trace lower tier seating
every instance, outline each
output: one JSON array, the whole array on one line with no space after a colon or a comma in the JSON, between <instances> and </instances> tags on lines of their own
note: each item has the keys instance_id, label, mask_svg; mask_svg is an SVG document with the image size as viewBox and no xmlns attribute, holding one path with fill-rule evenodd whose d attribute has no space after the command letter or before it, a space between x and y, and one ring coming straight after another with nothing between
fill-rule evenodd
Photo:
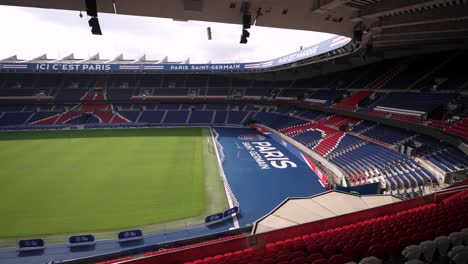
<instances>
[{"instance_id":1,"label":"lower tier seating","mask_svg":"<svg viewBox=\"0 0 468 264\"><path fill-rule=\"evenodd\" d=\"M318 232L267 243L265 248L255 249L251 248L230 252L192 261L184 264L227 264L231 263L252 264L341 264L362 259L369 256L374 256L381 259L393 259L397 261L403 261L400 256L401 251L406 247L412 244L418 243L455 232L460 230L468 225L468 203L465 202L468 197L467 192L461 192L439 203L433 203L356 223ZM138 261L139 264L152 262L146 262Z\"/></svg>"}]
</instances>

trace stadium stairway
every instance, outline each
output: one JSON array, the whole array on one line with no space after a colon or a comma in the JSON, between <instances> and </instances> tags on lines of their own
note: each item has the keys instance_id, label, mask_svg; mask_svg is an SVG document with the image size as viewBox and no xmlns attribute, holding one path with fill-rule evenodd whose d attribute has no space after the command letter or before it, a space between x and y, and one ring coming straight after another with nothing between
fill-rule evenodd
<instances>
[{"instance_id":1,"label":"stadium stairway","mask_svg":"<svg viewBox=\"0 0 468 264\"><path fill-rule=\"evenodd\" d=\"M319 142L313 149L316 152L323 156L327 155L337 147L341 140L345 135L345 133L340 131L328 136L321 140Z\"/></svg>"},{"instance_id":2,"label":"stadium stairway","mask_svg":"<svg viewBox=\"0 0 468 264\"><path fill-rule=\"evenodd\" d=\"M334 108L344 110L353 111L357 109L357 106L359 102L360 102L375 92L368 90L363 90L357 92L350 96L346 98L342 101L336 104L331 108Z\"/></svg>"},{"instance_id":3,"label":"stadium stairway","mask_svg":"<svg viewBox=\"0 0 468 264\"><path fill-rule=\"evenodd\" d=\"M367 89L378 89L382 88L399 74L407 69L407 67L404 60L400 64L398 64L386 72L370 83L364 88Z\"/></svg>"},{"instance_id":4,"label":"stadium stairway","mask_svg":"<svg viewBox=\"0 0 468 264\"><path fill-rule=\"evenodd\" d=\"M340 122L345 119L346 119L346 117L338 115L331 115L329 119L324 121L325 124L330 125L334 125L339 122Z\"/></svg>"},{"instance_id":5,"label":"stadium stairway","mask_svg":"<svg viewBox=\"0 0 468 264\"><path fill-rule=\"evenodd\" d=\"M305 130L310 128L314 128L318 125L317 124L313 122L311 122L307 123L298 125L291 126L283 129L278 130L282 133L288 135L294 134Z\"/></svg>"}]
</instances>

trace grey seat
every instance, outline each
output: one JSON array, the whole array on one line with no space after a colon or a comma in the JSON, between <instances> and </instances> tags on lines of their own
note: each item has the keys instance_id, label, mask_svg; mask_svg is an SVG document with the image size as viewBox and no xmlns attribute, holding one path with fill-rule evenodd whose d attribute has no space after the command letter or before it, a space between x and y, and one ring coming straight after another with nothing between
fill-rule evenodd
<instances>
[{"instance_id":1,"label":"grey seat","mask_svg":"<svg viewBox=\"0 0 468 264\"><path fill-rule=\"evenodd\" d=\"M437 248L440 255L443 256L447 256L447 253L450 246L450 241L448 237L444 236L439 236L434 239Z\"/></svg>"},{"instance_id":2,"label":"grey seat","mask_svg":"<svg viewBox=\"0 0 468 264\"><path fill-rule=\"evenodd\" d=\"M419 247L426 261L431 262L436 249L436 244L435 242L431 240L427 240L420 243Z\"/></svg>"},{"instance_id":3,"label":"grey seat","mask_svg":"<svg viewBox=\"0 0 468 264\"><path fill-rule=\"evenodd\" d=\"M379 259L374 256L370 256L365 258L360 261L359 260L359 264L381 264L383 263L382 260Z\"/></svg>"},{"instance_id":4,"label":"grey seat","mask_svg":"<svg viewBox=\"0 0 468 264\"><path fill-rule=\"evenodd\" d=\"M405 264L424 264L424 262L420 260L413 260L405 262Z\"/></svg>"},{"instance_id":5,"label":"grey seat","mask_svg":"<svg viewBox=\"0 0 468 264\"><path fill-rule=\"evenodd\" d=\"M458 246L453 247L448 254L449 257L452 258L457 254L462 251L467 249L466 247L462 245L458 245Z\"/></svg>"},{"instance_id":6,"label":"grey seat","mask_svg":"<svg viewBox=\"0 0 468 264\"><path fill-rule=\"evenodd\" d=\"M462 244L464 239L464 237L463 233L459 232L454 232L449 234L449 238L452 245L452 247L454 247Z\"/></svg>"},{"instance_id":7,"label":"grey seat","mask_svg":"<svg viewBox=\"0 0 468 264\"><path fill-rule=\"evenodd\" d=\"M452 257L452 261L456 264L464 264L468 263L468 249L466 246L463 250L457 251L457 253Z\"/></svg>"},{"instance_id":8,"label":"grey seat","mask_svg":"<svg viewBox=\"0 0 468 264\"><path fill-rule=\"evenodd\" d=\"M414 245L409 245L411 246L407 246L402 252L402 254L408 261L412 260L419 259L422 253L421 249L418 246Z\"/></svg>"}]
</instances>

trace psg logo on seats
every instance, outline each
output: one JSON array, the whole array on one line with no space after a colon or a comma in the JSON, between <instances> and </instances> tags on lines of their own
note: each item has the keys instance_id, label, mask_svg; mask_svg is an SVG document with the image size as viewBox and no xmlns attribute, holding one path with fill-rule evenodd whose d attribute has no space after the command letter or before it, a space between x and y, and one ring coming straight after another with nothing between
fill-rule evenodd
<instances>
[{"instance_id":1,"label":"psg logo on seats","mask_svg":"<svg viewBox=\"0 0 468 264\"><path fill-rule=\"evenodd\" d=\"M258 141L265 140L266 138L265 136L252 134L248 134L246 135L241 135L237 137L241 140L248 141Z\"/></svg>"}]
</instances>

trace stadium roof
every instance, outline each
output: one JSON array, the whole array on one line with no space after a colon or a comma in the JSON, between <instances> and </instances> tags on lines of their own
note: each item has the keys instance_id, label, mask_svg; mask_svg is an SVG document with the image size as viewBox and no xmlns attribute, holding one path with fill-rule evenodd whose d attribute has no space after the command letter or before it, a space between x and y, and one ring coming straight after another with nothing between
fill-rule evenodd
<instances>
[{"instance_id":1,"label":"stadium roof","mask_svg":"<svg viewBox=\"0 0 468 264\"><path fill-rule=\"evenodd\" d=\"M118 14L155 17L171 18L178 21L196 20L240 24L242 20L241 6L245 2L249 2L249 11L252 15L252 22L259 26L306 30L324 32L353 37L356 30L364 32L364 39L367 35L374 48L383 47L390 47L401 48L405 46L428 44L461 43L466 46L468 35L468 0L348 0L292 0L288 1L274 0L269 1L255 0L246 1L242 0L221 1L217 0L196 0L158 1L134 0L130 1L116 1L116 10ZM0 5L7 5L72 10L85 10L84 1L78 0L71 1L53 0L0 0ZM114 7L111 0L97 0L98 12L114 13Z\"/></svg>"},{"instance_id":2,"label":"stadium roof","mask_svg":"<svg viewBox=\"0 0 468 264\"><path fill-rule=\"evenodd\" d=\"M19 59L17 55L14 55L6 58L0 59L0 62L16 62L23 63L27 62L34 63L51 63L74 64L135 64L162 64L167 63L180 64L184 64L189 63L188 59L184 61L178 62L169 62L167 56L161 59L157 60L148 60L145 55L134 59L126 59L123 54L119 54L119 55L113 58L109 59L110 58L105 59L101 58L99 52L87 58L75 58L74 54L72 53L60 58L48 58L46 54L42 54L31 59Z\"/></svg>"}]
</instances>

